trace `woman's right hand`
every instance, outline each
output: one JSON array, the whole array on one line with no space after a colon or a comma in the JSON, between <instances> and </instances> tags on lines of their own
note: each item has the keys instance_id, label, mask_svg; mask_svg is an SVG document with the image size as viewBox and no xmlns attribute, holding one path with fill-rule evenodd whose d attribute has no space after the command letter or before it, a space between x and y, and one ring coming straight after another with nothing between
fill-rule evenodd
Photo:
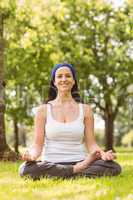
<instances>
[{"instance_id":1,"label":"woman's right hand","mask_svg":"<svg viewBox=\"0 0 133 200\"><path fill-rule=\"evenodd\" d=\"M25 152L21 155L21 159L25 161L32 161L36 160L36 157L35 156L31 154L29 150L25 150Z\"/></svg>"}]
</instances>

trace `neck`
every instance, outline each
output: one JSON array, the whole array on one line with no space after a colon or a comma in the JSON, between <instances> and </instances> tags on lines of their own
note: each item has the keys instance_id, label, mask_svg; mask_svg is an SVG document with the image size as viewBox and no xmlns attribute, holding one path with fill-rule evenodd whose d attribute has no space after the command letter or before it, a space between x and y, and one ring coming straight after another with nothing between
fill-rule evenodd
<instances>
[{"instance_id":1,"label":"neck","mask_svg":"<svg viewBox=\"0 0 133 200\"><path fill-rule=\"evenodd\" d=\"M69 94L67 93L58 93L58 94L55 100L59 103L62 104L72 102L74 102L74 100L70 92Z\"/></svg>"}]
</instances>

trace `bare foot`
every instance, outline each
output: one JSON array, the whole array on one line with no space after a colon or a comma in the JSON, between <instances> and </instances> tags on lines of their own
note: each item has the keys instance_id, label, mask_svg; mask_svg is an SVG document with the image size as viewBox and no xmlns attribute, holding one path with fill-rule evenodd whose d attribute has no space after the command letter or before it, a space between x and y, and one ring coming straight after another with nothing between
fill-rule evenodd
<instances>
[{"instance_id":1,"label":"bare foot","mask_svg":"<svg viewBox=\"0 0 133 200\"><path fill-rule=\"evenodd\" d=\"M75 165L74 165L73 169L73 173L79 173L86 169L92 162L100 158L101 156L99 151L96 151L92 152L88 155L86 159L80 162L79 162Z\"/></svg>"}]
</instances>

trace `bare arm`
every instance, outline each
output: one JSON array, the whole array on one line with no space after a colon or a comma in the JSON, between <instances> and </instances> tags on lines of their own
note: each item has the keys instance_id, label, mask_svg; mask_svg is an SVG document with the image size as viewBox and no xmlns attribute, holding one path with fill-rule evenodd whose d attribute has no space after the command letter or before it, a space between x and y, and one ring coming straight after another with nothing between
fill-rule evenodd
<instances>
[{"instance_id":1,"label":"bare arm","mask_svg":"<svg viewBox=\"0 0 133 200\"><path fill-rule=\"evenodd\" d=\"M84 118L85 126L85 142L87 149L90 152L94 152L92 151L98 150L102 151L102 149L97 145L94 134L94 119L93 112L90 106L86 104L84 104L85 120Z\"/></svg>"},{"instance_id":2,"label":"bare arm","mask_svg":"<svg viewBox=\"0 0 133 200\"><path fill-rule=\"evenodd\" d=\"M25 160L36 160L40 155L42 151L44 142L44 131L46 115L46 105L43 105L38 107L34 122L34 138L33 145L31 149L26 151L22 156L22 159Z\"/></svg>"},{"instance_id":3,"label":"bare arm","mask_svg":"<svg viewBox=\"0 0 133 200\"><path fill-rule=\"evenodd\" d=\"M114 155L111 151L105 152L97 145L94 135L94 119L92 110L90 106L85 104L84 103L85 119L84 117L85 129L85 142L88 152L90 152L90 153L86 158L86 159L80 162L79 162L73 166L73 174L81 172L85 169L94 161L98 159L108 160L112 160L114 159Z\"/></svg>"},{"instance_id":4,"label":"bare arm","mask_svg":"<svg viewBox=\"0 0 133 200\"><path fill-rule=\"evenodd\" d=\"M85 110L85 142L87 149L89 152L93 152L98 151L100 154L102 159L105 160L112 160L116 158L116 155L111 151L113 150L110 150L106 152L105 152L100 148L96 142L94 134L94 119L93 112L90 106L85 104L84 106Z\"/></svg>"}]
</instances>

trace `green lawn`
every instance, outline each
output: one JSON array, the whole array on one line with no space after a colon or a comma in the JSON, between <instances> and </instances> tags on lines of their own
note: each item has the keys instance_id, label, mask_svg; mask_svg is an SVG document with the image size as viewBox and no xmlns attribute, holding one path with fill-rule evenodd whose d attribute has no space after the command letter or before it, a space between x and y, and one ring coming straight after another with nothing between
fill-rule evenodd
<instances>
[{"instance_id":1,"label":"green lawn","mask_svg":"<svg viewBox=\"0 0 133 200\"><path fill-rule=\"evenodd\" d=\"M127 152L125 148L125 150L119 150L118 157L117 161L122 165L123 170L122 174L116 177L107 177L94 179L84 178L79 178L74 180L70 179L71 180L51 179L43 179L40 181L24 180L18 176L18 167L21 163L0 162L0 200L38 200L42 199L49 200L56 200L61 199L66 200L70 199L75 200L133 200L133 151Z\"/></svg>"}]
</instances>

